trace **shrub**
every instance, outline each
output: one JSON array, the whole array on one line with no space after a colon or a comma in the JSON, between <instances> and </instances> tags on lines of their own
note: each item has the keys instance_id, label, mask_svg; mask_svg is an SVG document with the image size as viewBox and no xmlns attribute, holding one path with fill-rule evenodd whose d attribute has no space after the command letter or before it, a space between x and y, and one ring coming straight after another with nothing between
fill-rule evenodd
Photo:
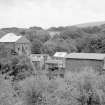
<instances>
[{"instance_id":1,"label":"shrub","mask_svg":"<svg viewBox=\"0 0 105 105\"><path fill-rule=\"evenodd\" d=\"M48 81L47 80L46 81L44 77L44 79L41 78L37 80L36 78L32 76L32 77L27 78L24 80L19 82L19 86L20 85L22 90L23 90L22 98L25 104L28 105L32 105L45 103L43 101L45 98L44 94L45 94Z\"/></svg>"},{"instance_id":2,"label":"shrub","mask_svg":"<svg viewBox=\"0 0 105 105\"><path fill-rule=\"evenodd\" d=\"M20 86L23 93L22 95L22 99L24 103L24 104L29 105L37 104L42 105L69 105L67 104L74 105L80 104L83 105L95 105L104 104L105 102L105 78L104 80L105 75L100 75L89 68L88 70L88 68L83 71L78 73L73 73L71 72L67 73L64 79L58 78L57 78L54 80L49 80L45 77L43 76L38 79L37 79L34 77L29 77L24 80L19 82L19 86Z\"/></svg>"},{"instance_id":3,"label":"shrub","mask_svg":"<svg viewBox=\"0 0 105 105\"><path fill-rule=\"evenodd\" d=\"M102 81L100 77L102 76L100 75L99 75L95 72L93 71L95 70L84 70L83 72L77 73L71 73L71 71L66 79L67 84L66 88L67 87L66 89L69 93L70 91L70 94L71 100L75 100L76 103L74 104L78 103L77 104L79 103L83 105L85 104L90 105L99 104L103 103L103 101L102 97L104 97L103 91L104 90L100 89L100 87L102 84L102 82L100 81Z\"/></svg>"},{"instance_id":4,"label":"shrub","mask_svg":"<svg viewBox=\"0 0 105 105\"><path fill-rule=\"evenodd\" d=\"M16 94L13 88L12 87L11 83L10 82L10 81L4 79L4 77L0 75L0 105L14 105L16 101L17 97L13 97L17 95Z\"/></svg>"}]
</instances>

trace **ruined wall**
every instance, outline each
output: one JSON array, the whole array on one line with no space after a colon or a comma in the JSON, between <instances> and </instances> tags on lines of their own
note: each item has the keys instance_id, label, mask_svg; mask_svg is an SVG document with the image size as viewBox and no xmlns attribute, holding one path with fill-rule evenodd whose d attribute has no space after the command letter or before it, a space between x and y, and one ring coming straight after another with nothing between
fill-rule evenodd
<instances>
[{"instance_id":1,"label":"ruined wall","mask_svg":"<svg viewBox=\"0 0 105 105\"><path fill-rule=\"evenodd\" d=\"M31 51L30 45L26 43L16 43L15 46L15 51L20 54L23 54L21 53L25 54L30 55Z\"/></svg>"}]
</instances>

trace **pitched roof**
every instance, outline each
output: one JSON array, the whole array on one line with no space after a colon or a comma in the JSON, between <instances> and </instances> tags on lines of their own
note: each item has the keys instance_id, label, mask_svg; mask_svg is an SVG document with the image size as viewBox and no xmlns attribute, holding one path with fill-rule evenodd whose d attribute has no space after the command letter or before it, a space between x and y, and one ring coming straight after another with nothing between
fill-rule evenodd
<instances>
[{"instance_id":1,"label":"pitched roof","mask_svg":"<svg viewBox=\"0 0 105 105\"><path fill-rule=\"evenodd\" d=\"M30 43L30 41L24 36L23 36L17 40L16 43Z\"/></svg>"},{"instance_id":2,"label":"pitched roof","mask_svg":"<svg viewBox=\"0 0 105 105\"><path fill-rule=\"evenodd\" d=\"M105 56L105 54L97 53L71 53L67 55L66 54L65 58L76 59L84 59L97 60L104 60Z\"/></svg>"},{"instance_id":3,"label":"pitched roof","mask_svg":"<svg viewBox=\"0 0 105 105\"><path fill-rule=\"evenodd\" d=\"M65 52L56 52L54 55L54 57L64 57L68 54Z\"/></svg>"},{"instance_id":4,"label":"pitched roof","mask_svg":"<svg viewBox=\"0 0 105 105\"><path fill-rule=\"evenodd\" d=\"M1 38L0 37L0 42L15 42L21 38L23 36L18 36L13 33L9 33L5 35Z\"/></svg>"}]
</instances>

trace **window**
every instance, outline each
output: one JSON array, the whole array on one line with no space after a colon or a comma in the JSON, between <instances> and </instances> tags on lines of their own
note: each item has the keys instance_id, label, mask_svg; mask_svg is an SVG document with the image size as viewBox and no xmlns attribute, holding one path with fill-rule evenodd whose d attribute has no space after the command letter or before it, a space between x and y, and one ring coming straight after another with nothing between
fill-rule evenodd
<instances>
[{"instance_id":1,"label":"window","mask_svg":"<svg viewBox=\"0 0 105 105\"><path fill-rule=\"evenodd\" d=\"M60 74L60 77L63 78L64 78L64 74Z\"/></svg>"},{"instance_id":2,"label":"window","mask_svg":"<svg viewBox=\"0 0 105 105\"><path fill-rule=\"evenodd\" d=\"M11 53L12 55L16 55L16 54L15 50L11 49Z\"/></svg>"},{"instance_id":3,"label":"window","mask_svg":"<svg viewBox=\"0 0 105 105\"><path fill-rule=\"evenodd\" d=\"M18 48L18 52L20 49L21 48Z\"/></svg>"}]
</instances>

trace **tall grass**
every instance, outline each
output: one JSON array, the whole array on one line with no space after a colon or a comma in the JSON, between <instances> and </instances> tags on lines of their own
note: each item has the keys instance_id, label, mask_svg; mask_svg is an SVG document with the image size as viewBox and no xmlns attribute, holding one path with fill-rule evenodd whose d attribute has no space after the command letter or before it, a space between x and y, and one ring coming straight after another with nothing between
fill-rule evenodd
<instances>
[{"instance_id":1,"label":"tall grass","mask_svg":"<svg viewBox=\"0 0 105 105\"><path fill-rule=\"evenodd\" d=\"M69 105L67 104L74 105L100 105L104 104L105 100L105 75L100 75L93 70L89 68L85 68L87 69L82 70L82 72L75 73L71 72L69 72L66 74L64 79L58 78L57 78L54 80L49 80L44 76L40 77L42 78L37 79L34 77L29 77L24 80L19 82L19 85L23 91L22 98L23 101L25 105L46 105Z\"/></svg>"}]
</instances>

